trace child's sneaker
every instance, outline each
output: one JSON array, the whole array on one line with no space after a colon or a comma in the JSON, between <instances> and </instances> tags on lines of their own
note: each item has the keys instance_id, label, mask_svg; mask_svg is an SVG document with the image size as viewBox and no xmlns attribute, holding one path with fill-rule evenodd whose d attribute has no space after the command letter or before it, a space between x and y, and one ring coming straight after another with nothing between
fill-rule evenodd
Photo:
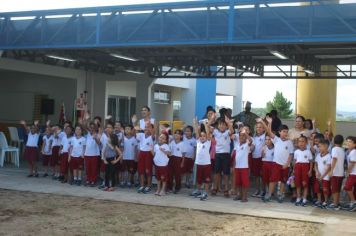
<instances>
[{"instance_id":1,"label":"child's sneaker","mask_svg":"<svg viewBox=\"0 0 356 236\"><path fill-rule=\"evenodd\" d=\"M266 194L262 200L264 201L262 202L268 203L266 202L271 202L272 201L271 196L269 196Z\"/></svg>"},{"instance_id":2,"label":"child's sneaker","mask_svg":"<svg viewBox=\"0 0 356 236\"><path fill-rule=\"evenodd\" d=\"M259 197L260 193L260 191L256 190L257 191L250 196L254 197Z\"/></svg>"},{"instance_id":3,"label":"child's sneaker","mask_svg":"<svg viewBox=\"0 0 356 236\"><path fill-rule=\"evenodd\" d=\"M43 177L47 177L48 175L48 173L44 173L43 176Z\"/></svg>"},{"instance_id":4,"label":"child's sneaker","mask_svg":"<svg viewBox=\"0 0 356 236\"><path fill-rule=\"evenodd\" d=\"M321 202L317 201L313 204L313 207L317 207L318 208L322 207L322 206Z\"/></svg>"},{"instance_id":5,"label":"child's sneaker","mask_svg":"<svg viewBox=\"0 0 356 236\"><path fill-rule=\"evenodd\" d=\"M340 206L338 205L336 205L332 203L333 204L331 204L327 206L325 206L326 209L331 210L340 210Z\"/></svg>"},{"instance_id":6,"label":"child's sneaker","mask_svg":"<svg viewBox=\"0 0 356 236\"><path fill-rule=\"evenodd\" d=\"M197 197L200 195L201 195L201 191L200 191L196 189L197 190L192 191L190 195L190 196Z\"/></svg>"},{"instance_id":7,"label":"child's sneaker","mask_svg":"<svg viewBox=\"0 0 356 236\"><path fill-rule=\"evenodd\" d=\"M264 198L264 197L266 194L266 192L261 192L259 196L257 197L260 198Z\"/></svg>"},{"instance_id":8,"label":"child's sneaker","mask_svg":"<svg viewBox=\"0 0 356 236\"><path fill-rule=\"evenodd\" d=\"M284 199L284 196L283 195L279 195L278 197L278 201L277 199L278 203L283 203Z\"/></svg>"},{"instance_id":9,"label":"child's sneaker","mask_svg":"<svg viewBox=\"0 0 356 236\"><path fill-rule=\"evenodd\" d=\"M302 208L303 207L307 207L307 201L305 200L306 201L302 200L301 203Z\"/></svg>"},{"instance_id":10,"label":"child's sneaker","mask_svg":"<svg viewBox=\"0 0 356 236\"><path fill-rule=\"evenodd\" d=\"M146 187L145 189L144 187L143 193L146 194L150 192L151 192L151 187Z\"/></svg>"},{"instance_id":11,"label":"child's sneaker","mask_svg":"<svg viewBox=\"0 0 356 236\"><path fill-rule=\"evenodd\" d=\"M356 202L355 202L351 204L350 203L350 207L349 211L351 212L355 212L356 210Z\"/></svg>"},{"instance_id":12,"label":"child's sneaker","mask_svg":"<svg viewBox=\"0 0 356 236\"><path fill-rule=\"evenodd\" d=\"M301 206L302 204L302 199L297 199L295 202L295 206Z\"/></svg>"},{"instance_id":13,"label":"child's sneaker","mask_svg":"<svg viewBox=\"0 0 356 236\"><path fill-rule=\"evenodd\" d=\"M139 193L143 193L145 188L142 186L138 188L137 192Z\"/></svg>"},{"instance_id":14,"label":"child's sneaker","mask_svg":"<svg viewBox=\"0 0 356 236\"><path fill-rule=\"evenodd\" d=\"M207 193L202 193L201 197L200 198L201 201L205 201L209 198L208 197Z\"/></svg>"},{"instance_id":15,"label":"child's sneaker","mask_svg":"<svg viewBox=\"0 0 356 236\"><path fill-rule=\"evenodd\" d=\"M122 188L125 188L125 182L121 182L119 186Z\"/></svg>"},{"instance_id":16,"label":"child's sneaker","mask_svg":"<svg viewBox=\"0 0 356 236\"><path fill-rule=\"evenodd\" d=\"M328 206L327 202L323 202L321 205L322 210L323 209L326 209Z\"/></svg>"},{"instance_id":17,"label":"child's sneaker","mask_svg":"<svg viewBox=\"0 0 356 236\"><path fill-rule=\"evenodd\" d=\"M132 186L132 185L129 181L127 184L128 189L129 188L133 187Z\"/></svg>"}]
</instances>

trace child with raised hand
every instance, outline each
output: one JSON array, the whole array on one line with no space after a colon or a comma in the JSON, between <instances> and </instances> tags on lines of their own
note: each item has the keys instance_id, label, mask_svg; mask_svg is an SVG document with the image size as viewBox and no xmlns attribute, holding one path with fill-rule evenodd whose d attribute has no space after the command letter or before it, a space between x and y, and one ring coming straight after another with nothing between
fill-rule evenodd
<instances>
[{"instance_id":1,"label":"child with raised hand","mask_svg":"<svg viewBox=\"0 0 356 236\"><path fill-rule=\"evenodd\" d=\"M167 186L169 191L173 191L173 178L175 183L173 194L174 192L175 194L179 192L181 188L181 169L184 164L185 148L183 140L183 131L177 129L174 133L174 140L169 144L171 155L168 165L169 170L168 175L168 179Z\"/></svg>"},{"instance_id":2,"label":"child with raised hand","mask_svg":"<svg viewBox=\"0 0 356 236\"><path fill-rule=\"evenodd\" d=\"M255 182L256 192L251 196L256 197L261 197L262 189L262 149L265 143L265 133L263 125L259 122L256 123L256 129L255 127L256 132L255 136L253 138L253 144L251 164L251 172L252 176L255 178Z\"/></svg>"},{"instance_id":3,"label":"child with raised hand","mask_svg":"<svg viewBox=\"0 0 356 236\"><path fill-rule=\"evenodd\" d=\"M245 129L242 129L239 133L238 139L239 139L238 145L236 149L235 166L235 185L234 187L236 192L238 193L234 200L241 200L241 202L246 202L248 201L247 196L247 191L250 185L249 180L249 167L248 158L250 149L253 141L251 137L250 137Z\"/></svg>"},{"instance_id":4,"label":"child with raised hand","mask_svg":"<svg viewBox=\"0 0 356 236\"><path fill-rule=\"evenodd\" d=\"M105 146L103 149L102 154L102 158L106 166L105 171L105 186L104 191L114 191L115 182L116 178L116 166L115 166L121 159L122 161L122 153L119 147L119 143L117 135L113 134L110 134L108 138Z\"/></svg>"},{"instance_id":5,"label":"child with raised hand","mask_svg":"<svg viewBox=\"0 0 356 236\"><path fill-rule=\"evenodd\" d=\"M45 173L44 172L43 177L47 177L48 175L49 167L49 163L52 153L52 148L53 138L52 131L52 127L48 126L47 125L45 132L45 133L42 139L43 140L41 150L43 161L42 161Z\"/></svg>"},{"instance_id":6,"label":"child with raised hand","mask_svg":"<svg viewBox=\"0 0 356 236\"><path fill-rule=\"evenodd\" d=\"M274 161L273 163L274 155L274 145L269 135L265 135L265 144L262 149L262 177L263 191L261 195L263 197L265 196L268 189L269 183L271 182L271 178L274 168Z\"/></svg>"},{"instance_id":7,"label":"child with raised hand","mask_svg":"<svg viewBox=\"0 0 356 236\"><path fill-rule=\"evenodd\" d=\"M191 126L187 126L186 128L185 126L184 132L183 141L185 149L185 155L184 157L182 170L183 178L185 175L185 187L190 188L192 184L192 176L196 151L196 140L193 136L193 129L195 129Z\"/></svg>"},{"instance_id":8,"label":"child with raised hand","mask_svg":"<svg viewBox=\"0 0 356 236\"><path fill-rule=\"evenodd\" d=\"M39 154L38 151L38 144L40 135L39 132L38 121L34 121L34 122L31 126L27 126L26 122L21 120L20 125L21 123L24 127L28 136L28 137L25 148L24 154L24 158L28 161L30 173L27 177L34 177L32 176L38 177L37 163Z\"/></svg>"},{"instance_id":9,"label":"child with raised hand","mask_svg":"<svg viewBox=\"0 0 356 236\"><path fill-rule=\"evenodd\" d=\"M298 138L298 144L297 142L298 149L294 153L294 171L295 179L297 194L297 198L295 204L297 206L307 206L308 187L309 183L309 178L312 174L313 162L313 157L311 151L307 147L307 143L308 141L306 137L302 135L302 136ZM301 195L303 191L303 196Z\"/></svg>"},{"instance_id":10,"label":"child with raised hand","mask_svg":"<svg viewBox=\"0 0 356 236\"><path fill-rule=\"evenodd\" d=\"M273 162L274 160L274 169L269 186L269 191L266 195L263 200L267 202L271 201L271 197L275 190L276 185L280 180L281 184L280 193L278 197L278 202L281 203L284 201L284 198L286 183L288 179L290 166L294 152L294 147L292 141L288 139L288 132L289 128L285 125L280 125L279 131L280 137L276 136L271 130L272 118L270 117L265 117L268 123L268 127L262 122L267 133L271 138L275 148ZM262 119L258 119L258 122L262 121Z\"/></svg>"},{"instance_id":11,"label":"child with raised hand","mask_svg":"<svg viewBox=\"0 0 356 236\"><path fill-rule=\"evenodd\" d=\"M214 169L214 188L216 188L212 190L212 195L216 195L218 190L219 184L220 186L222 173L224 177L223 181L224 187L224 196L229 198L229 187L230 165L230 158L231 160L230 151L230 145L231 141L230 137L234 132L233 125L233 121L228 119L226 116L218 118L218 125L217 129L214 129L213 134L214 138L216 141L216 151Z\"/></svg>"},{"instance_id":12,"label":"child with raised hand","mask_svg":"<svg viewBox=\"0 0 356 236\"><path fill-rule=\"evenodd\" d=\"M329 173L332 197L333 202L327 207L328 209L333 210L339 210L340 208L340 195L345 172L344 169L345 155L345 151L342 146L344 142L344 137L341 135L336 135L334 139L334 146L331 151L331 169Z\"/></svg>"},{"instance_id":13,"label":"child with raised hand","mask_svg":"<svg viewBox=\"0 0 356 236\"><path fill-rule=\"evenodd\" d=\"M344 189L347 193L349 197L350 201L349 205L346 209L353 212L356 211L356 198L355 194L356 190L356 137L354 136L350 136L346 138L347 142L347 146L349 151L349 153L347 157L348 161L348 166L346 174L347 178Z\"/></svg>"},{"instance_id":14,"label":"child with raised hand","mask_svg":"<svg viewBox=\"0 0 356 236\"><path fill-rule=\"evenodd\" d=\"M166 188L169 168L168 167L170 151L170 147L168 145L168 141L169 137L168 134L164 133L159 135L158 143L157 143L152 150L152 155L154 155L154 159L153 160L156 167L157 189L157 190L154 195L162 196L166 194Z\"/></svg>"},{"instance_id":15,"label":"child with raised hand","mask_svg":"<svg viewBox=\"0 0 356 236\"><path fill-rule=\"evenodd\" d=\"M75 128L75 135L71 138L70 143L70 147L69 156L68 160L70 168L73 173L73 181L70 181L70 184L75 184L79 186L81 185L82 179L82 173L84 166L84 156L86 140L83 136L83 130L81 126L77 125Z\"/></svg>"},{"instance_id":16,"label":"child with raised hand","mask_svg":"<svg viewBox=\"0 0 356 236\"><path fill-rule=\"evenodd\" d=\"M331 167L331 156L328 151L329 144L329 140L321 140L318 145L319 147L320 153L316 155L315 161L315 165L314 167L316 175L314 185L314 191L317 195L317 200L314 205L315 207L319 207L326 208L330 193L330 178L329 174Z\"/></svg>"},{"instance_id":17,"label":"child with raised hand","mask_svg":"<svg viewBox=\"0 0 356 236\"><path fill-rule=\"evenodd\" d=\"M196 118L193 120L195 132L197 139L197 144L195 164L197 165L196 179L197 183L197 189L193 191L191 195L195 197L199 197L203 201L207 200L208 196L209 186L211 182L211 162L210 153L209 151L211 146L210 121L205 121L203 125L204 129L200 129L199 126L198 119Z\"/></svg>"}]
</instances>

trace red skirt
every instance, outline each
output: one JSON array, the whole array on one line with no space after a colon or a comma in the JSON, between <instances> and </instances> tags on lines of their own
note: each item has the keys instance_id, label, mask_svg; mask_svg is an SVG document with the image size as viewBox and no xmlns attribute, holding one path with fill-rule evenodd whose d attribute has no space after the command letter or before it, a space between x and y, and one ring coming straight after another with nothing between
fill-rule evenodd
<instances>
[{"instance_id":1,"label":"red skirt","mask_svg":"<svg viewBox=\"0 0 356 236\"><path fill-rule=\"evenodd\" d=\"M32 163L33 162L38 161L39 157L39 156L38 148L36 147L30 147L26 146L25 149L24 154L24 158L28 161Z\"/></svg>"}]
</instances>

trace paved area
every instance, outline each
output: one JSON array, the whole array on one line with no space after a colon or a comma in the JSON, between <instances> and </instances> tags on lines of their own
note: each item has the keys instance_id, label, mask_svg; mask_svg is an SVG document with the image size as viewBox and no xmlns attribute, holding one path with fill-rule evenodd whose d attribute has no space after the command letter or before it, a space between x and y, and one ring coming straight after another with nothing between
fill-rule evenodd
<instances>
[{"instance_id":1,"label":"paved area","mask_svg":"<svg viewBox=\"0 0 356 236\"><path fill-rule=\"evenodd\" d=\"M310 206L306 207L297 207L290 203L286 203L280 204L276 202L264 203L259 199L250 197L248 203L242 203L227 199L221 196L214 197L210 197L208 201L203 201L190 197L188 189L184 189L178 195L172 194L162 197L155 196L153 193L149 194L138 194L135 189L123 189L119 188L114 192L105 192L96 188L72 186L55 181L49 178L26 178L27 170L14 168L0 168L0 188L13 190L66 195L118 201L150 205L175 207L215 212L236 214L271 218L296 220L320 223L324 224L324 235L333 235L337 234L350 235L356 235L356 213L340 211L333 211L318 209Z\"/></svg>"}]
</instances>

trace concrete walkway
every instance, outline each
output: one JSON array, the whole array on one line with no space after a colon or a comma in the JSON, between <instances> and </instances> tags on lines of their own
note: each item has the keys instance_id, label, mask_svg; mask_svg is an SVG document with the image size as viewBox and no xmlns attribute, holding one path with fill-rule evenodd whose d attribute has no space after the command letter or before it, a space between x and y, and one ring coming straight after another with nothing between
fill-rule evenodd
<instances>
[{"instance_id":1,"label":"concrete walkway","mask_svg":"<svg viewBox=\"0 0 356 236\"><path fill-rule=\"evenodd\" d=\"M23 169L7 168L0 168L0 188L5 189L43 193L48 193L72 196L87 197L99 199L111 200L141 204L160 206L165 206L216 212L281 219L297 220L320 223L324 224L323 231L323 235L356 235L356 213L341 211L333 211L318 209L310 206L306 207L297 207L290 203L286 203L280 204L276 202L264 203L259 199L250 197L248 203L242 203L221 197L210 197L209 200L204 202L189 196L189 191L184 189L181 193L176 195L172 194L162 197L155 196L153 193L149 194L138 194L135 189L118 189L114 192L105 192L96 188L72 186L55 181L49 178L26 178L27 170Z\"/></svg>"}]
</instances>

